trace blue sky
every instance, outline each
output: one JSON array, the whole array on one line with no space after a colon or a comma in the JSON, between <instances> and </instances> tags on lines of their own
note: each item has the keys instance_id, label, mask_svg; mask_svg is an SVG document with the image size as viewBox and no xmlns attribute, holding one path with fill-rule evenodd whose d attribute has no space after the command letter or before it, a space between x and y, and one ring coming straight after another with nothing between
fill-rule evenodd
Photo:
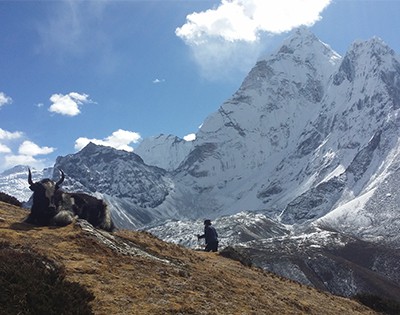
<instances>
[{"instance_id":1,"label":"blue sky","mask_svg":"<svg viewBox=\"0 0 400 315\"><path fill-rule=\"evenodd\" d=\"M400 52L399 24L400 0L218 0L213 1L179 0L140 1L134 0L68 0L38 1L0 0L0 172L18 164L26 164L38 168L53 166L56 156L74 153L90 141L131 151L145 138L163 133L183 137L196 132L201 123L237 90L245 76L258 59L276 49L295 26L306 25L321 39L342 55L354 40L365 40L375 36L380 37L396 51Z\"/></svg>"}]
</instances>

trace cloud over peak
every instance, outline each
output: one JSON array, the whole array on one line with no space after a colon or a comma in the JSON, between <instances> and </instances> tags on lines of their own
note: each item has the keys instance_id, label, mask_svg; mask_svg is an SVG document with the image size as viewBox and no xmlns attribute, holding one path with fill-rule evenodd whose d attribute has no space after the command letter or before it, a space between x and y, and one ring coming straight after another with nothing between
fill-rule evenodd
<instances>
[{"instance_id":1,"label":"cloud over peak","mask_svg":"<svg viewBox=\"0 0 400 315\"><path fill-rule=\"evenodd\" d=\"M103 139L93 139L95 138L90 139L85 137L78 138L75 142L75 149L80 150L86 146L87 144L91 142L95 144L100 145L112 147L119 150L124 150L130 152L134 151L130 144L138 143L141 139L140 133L119 129L111 134L111 135Z\"/></svg>"},{"instance_id":2,"label":"cloud over peak","mask_svg":"<svg viewBox=\"0 0 400 315\"><path fill-rule=\"evenodd\" d=\"M276 34L289 31L296 27L303 25L310 26L321 19L320 13L328 6L331 0L282 0L278 1L274 0L222 0L220 4L217 8L197 13L197 11L187 16L187 22L181 27L176 29L176 35L180 37L190 44L200 44L205 43L212 37L222 39L229 42L238 41L253 42L257 40L261 32L266 32Z\"/></svg>"},{"instance_id":3,"label":"cloud over peak","mask_svg":"<svg viewBox=\"0 0 400 315\"><path fill-rule=\"evenodd\" d=\"M186 23L175 30L175 34L191 47L194 58L204 76L214 79L220 77L229 77L229 67L245 73L254 64L266 45L266 38L263 34L271 35L284 33L300 26L311 26L321 19L320 13L330 4L332 0L222 0L217 7L205 11L189 14L186 18Z\"/></svg>"}]
</instances>

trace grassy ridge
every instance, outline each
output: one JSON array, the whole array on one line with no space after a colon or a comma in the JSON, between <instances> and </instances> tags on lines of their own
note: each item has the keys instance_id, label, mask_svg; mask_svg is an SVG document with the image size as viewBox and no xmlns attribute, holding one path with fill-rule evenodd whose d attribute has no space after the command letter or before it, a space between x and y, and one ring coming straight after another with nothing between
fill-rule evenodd
<instances>
[{"instance_id":1,"label":"grassy ridge","mask_svg":"<svg viewBox=\"0 0 400 315\"><path fill-rule=\"evenodd\" d=\"M217 253L196 252L173 244L163 242L149 233L130 231L119 231L113 235L85 229L78 225L71 225L63 228L35 227L20 223L27 212L21 208L0 202L0 237L2 241L0 249L3 268L20 278L18 291L28 295L35 286L38 300L33 303L40 313L45 306L50 313L53 309L62 314L215 314L327 314L349 315L358 314L375 314L372 310L354 301L331 295L243 264L238 261L226 258ZM27 299L16 298L2 301L2 305L7 305L8 314L29 314L23 312ZM15 263L20 260L26 262L25 266ZM1 273L2 281L8 278ZM61 305L69 309L60 310ZM3 291L6 286L0 286ZM24 289L23 283L28 284Z\"/></svg>"}]
</instances>

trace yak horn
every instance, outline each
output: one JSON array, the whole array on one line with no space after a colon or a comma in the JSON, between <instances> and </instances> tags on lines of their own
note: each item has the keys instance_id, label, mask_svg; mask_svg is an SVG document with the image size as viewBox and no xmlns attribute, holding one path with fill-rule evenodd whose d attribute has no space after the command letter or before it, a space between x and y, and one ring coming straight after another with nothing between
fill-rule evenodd
<instances>
[{"instance_id":1,"label":"yak horn","mask_svg":"<svg viewBox=\"0 0 400 315\"><path fill-rule=\"evenodd\" d=\"M32 176L30 168L28 168L28 181L29 185L33 186L32 185L34 184L32 180Z\"/></svg>"},{"instance_id":2,"label":"yak horn","mask_svg":"<svg viewBox=\"0 0 400 315\"><path fill-rule=\"evenodd\" d=\"M64 172L60 169L59 170L61 174L61 178L56 183L57 186L61 185L65 178Z\"/></svg>"}]
</instances>

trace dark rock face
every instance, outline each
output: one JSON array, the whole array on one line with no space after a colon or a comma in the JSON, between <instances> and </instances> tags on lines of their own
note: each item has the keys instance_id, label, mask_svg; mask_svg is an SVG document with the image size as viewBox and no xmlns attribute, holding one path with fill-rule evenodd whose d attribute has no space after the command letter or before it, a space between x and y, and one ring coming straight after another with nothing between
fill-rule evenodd
<instances>
[{"instance_id":1,"label":"dark rock face","mask_svg":"<svg viewBox=\"0 0 400 315\"><path fill-rule=\"evenodd\" d=\"M111 207L113 219L118 227L131 228L144 225L156 220L159 214L151 210L163 203L171 191L171 181L168 172L160 168L146 165L140 157L135 154L106 147L90 144L79 152L65 157L59 157L56 162L55 169L61 169L66 173L65 190L75 192L79 191L91 194L101 194Z\"/></svg>"},{"instance_id":2,"label":"dark rock face","mask_svg":"<svg viewBox=\"0 0 400 315\"><path fill-rule=\"evenodd\" d=\"M165 170L155 167L145 165L140 157L135 154L106 147L97 146L93 144L92 143L76 154L58 158L55 167L62 169L65 173L91 192L99 192L121 198L128 198L141 207L148 207L153 208L162 203L165 199L169 192L167 179Z\"/></svg>"},{"instance_id":3,"label":"dark rock face","mask_svg":"<svg viewBox=\"0 0 400 315\"><path fill-rule=\"evenodd\" d=\"M290 202L281 216L283 222L287 224L301 223L319 218L326 214L340 196L346 184L344 176L333 178L326 182L324 182L311 189L291 202Z\"/></svg>"},{"instance_id":4,"label":"dark rock face","mask_svg":"<svg viewBox=\"0 0 400 315\"><path fill-rule=\"evenodd\" d=\"M382 131L378 130L370 141L366 147L359 151L347 169L346 172L353 175L355 181L358 181L364 174L370 165L371 162L374 155L374 152L377 148L380 142L381 138L381 132Z\"/></svg>"},{"instance_id":5,"label":"dark rock face","mask_svg":"<svg viewBox=\"0 0 400 315\"><path fill-rule=\"evenodd\" d=\"M278 274L292 279L338 295L349 296L367 292L400 301L399 268L398 261L400 257L398 251L391 248L350 238L334 232L321 232L314 234L309 234L305 237L276 239L269 242L252 242L251 246L238 246L234 249L247 257L256 265Z\"/></svg>"}]
</instances>

